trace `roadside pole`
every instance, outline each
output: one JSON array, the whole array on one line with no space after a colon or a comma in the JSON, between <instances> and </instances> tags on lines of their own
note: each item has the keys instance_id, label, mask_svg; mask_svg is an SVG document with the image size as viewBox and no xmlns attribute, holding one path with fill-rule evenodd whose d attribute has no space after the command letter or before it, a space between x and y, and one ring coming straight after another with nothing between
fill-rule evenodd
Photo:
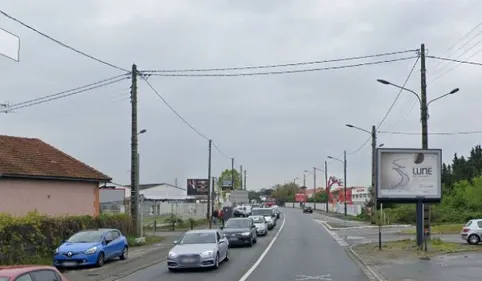
<instances>
[{"instance_id":1,"label":"roadside pole","mask_svg":"<svg viewBox=\"0 0 482 281\"><path fill-rule=\"evenodd\" d=\"M209 229L213 228L212 227L212 206L211 202L212 198L212 190L213 186L211 184L211 164L212 144L212 140L209 140L208 143L209 146L208 151L209 149L208 158L208 189L207 208L207 218L209 222Z\"/></svg>"}]
</instances>

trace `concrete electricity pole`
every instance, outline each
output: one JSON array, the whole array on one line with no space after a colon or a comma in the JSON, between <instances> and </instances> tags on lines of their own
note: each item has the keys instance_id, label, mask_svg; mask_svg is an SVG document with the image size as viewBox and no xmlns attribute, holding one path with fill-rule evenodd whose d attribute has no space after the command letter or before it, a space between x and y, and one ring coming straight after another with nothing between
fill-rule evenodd
<instances>
[{"instance_id":1,"label":"concrete electricity pole","mask_svg":"<svg viewBox=\"0 0 482 281\"><path fill-rule=\"evenodd\" d=\"M212 195L211 176L211 172L212 146L212 140L209 140L208 143L208 189L207 208L207 218L209 222L209 227L211 230L212 226L212 209L211 205Z\"/></svg>"},{"instance_id":2,"label":"concrete electricity pole","mask_svg":"<svg viewBox=\"0 0 482 281\"><path fill-rule=\"evenodd\" d=\"M244 182L243 180L244 186L244 190L246 190L246 185L247 187L246 182L246 170L244 170Z\"/></svg>"},{"instance_id":3,"label":"concrete electricity pole","mask_svg":"<svg viewBox=\"0 0 482 281\"><path fill-rule=\"evenodd\" d=\"M132 66L131 79L131 186L130 184L131 192L131 217L134 228L136 232L136 237L139 237L140 234L138 224L138 193L139 195L138 176L137 177L138 170L137 166L138 164L138 148L137 109L137 102L138 104L137 95L137 67L134 63Z\"/></svg>"},{"instance_id":4,"label":"concrete electricity pole","mask_svg":"<svg viewBox=\"0 0 482 281\"><path fill-rule=\"evenodd\" d=\"M313 167L313 209L316 210L316 172L317 168L315 167Z\"/></svg>"},{"instance_id":5,"label":"concrete electricity pole","mask_svg":"<svg viewBox=\"0 0 482 281\"><path fill-rule=\"evenodd\" d=\"M346 149L344 152L344 159L343 163L344 167L344 214L346 220L347 212L347 176L347 164L346 153Z\"/></svg>"},{"instance_id":6,"label":"concrete electricity pole","mask_svg":"<svg viewBox=\"0 0 482 281\"><path fill-rule=\"evenodd\" d=\"M326 203L326 212L330 211L329 210L329 193L327 189L328 187L328 176L327 165L327 161L324 161L325 180L325 191L327 192L326 196L327 194Z\"/></svg>"},{"instance_id":7,"label":"concrete electricity pole","mask_svg":"<svg viewBox=\"0 0 482 281\"><path fill-rule=\"evenodd\" d=\"M240 165L240 176L239 174L240 182L240 190L243 190L243 167L244 166Z\"/></svg>"},{"instance_id":8,"label":"concrete electricity pole","mask_svg":"<svg viewBox=\"0 0 482 281\"><path fill-rule=\"evenodd\" d=\"M232 188L234 191L235 183L235 179L234 172L235 174L234 165L234 158L231 158L231 162L232 166L231 172Z\"/></svg>"}]
</instances>

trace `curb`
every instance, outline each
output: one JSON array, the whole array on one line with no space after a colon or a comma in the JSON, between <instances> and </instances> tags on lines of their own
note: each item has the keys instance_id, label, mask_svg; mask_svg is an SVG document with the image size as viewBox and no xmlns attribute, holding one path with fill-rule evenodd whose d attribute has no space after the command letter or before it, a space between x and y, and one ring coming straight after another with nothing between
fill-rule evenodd
<instances>
[{"instance_id":1,"label":"curb","mask_svg":"<svg viewBox=\"0 0 482 281\"><path fill-rule=\"evenodd\" d=\"M372 267L364 263L361 257L357 254L353 248L353 247L357 245L351 245L346 251L348 255L351 259L355 261L355 262L368 278L372 281L389 281L382 274L378 272Z\"/></svg>"},{"instance_id":2,"label":"curb","mask_svg":"<svg viewBox=\"0 0 482 281\"><path fill-rule=\"evenodd\" d=\"M378 226L369 225L363 226L358 226L338 227L332 227L329 223L325 221L319 220L322 223L330 230L333 231L345 230L356 229L364 229L368 228L372 229L380 227ZM381 229L398 228L407 228L412 226L410 225L385 225L381 227L383 228Z\"/></svg>"}]
</instances>

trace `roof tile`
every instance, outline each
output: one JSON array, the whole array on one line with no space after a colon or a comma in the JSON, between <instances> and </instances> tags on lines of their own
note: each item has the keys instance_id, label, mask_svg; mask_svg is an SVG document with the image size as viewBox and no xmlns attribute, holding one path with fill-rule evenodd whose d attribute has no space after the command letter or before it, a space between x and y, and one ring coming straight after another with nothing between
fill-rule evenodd
<instances>
[{"instance_id":1,"label":"roof tile","mask_svg":"<svg viewBox=\"0 0 482 281\"><path fill-rule=\"evenodd\" d=\"M37 138L28 138L0 135L0 174L7 176L43 177L66 178L92 180L111 181L110 177L85 164Z\"/></svg>"}]
</instances>

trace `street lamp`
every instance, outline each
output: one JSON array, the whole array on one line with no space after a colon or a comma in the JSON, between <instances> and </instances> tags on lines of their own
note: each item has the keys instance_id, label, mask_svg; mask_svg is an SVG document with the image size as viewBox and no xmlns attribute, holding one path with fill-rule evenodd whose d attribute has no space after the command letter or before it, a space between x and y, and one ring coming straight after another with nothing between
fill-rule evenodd
<instances>
[{"instance_id":1,"label":"street lamp","mask_svg":"<svg viewBox=\"0 0 482 281\"><path fill-rule=\"evenodd\" d=\"M337 158L330 156L326 157L328 158L342 163L344 167L344 215L346 220L347 212L347 187L346 183L347 171L346 150L345 150L343 154L344 154L344 159L343 161Z\"/></svg>"},{"instance_id":2,"label":"street lamp","mask_svg":"<svg viewBox=\"0 0 482 281\"><path fill-rule=\"evenodd\" d=\"M372 160L371 187L372 185L371 193L372 201L373 203L371 215L371 223L374 224L376 216L375 215L377 204L377 199L376 201L377 196L376 183L376 159L377 135L376 126L374 125L373 124L371 132L369 131L354 125L350 124L345 124L345 126L364 132L371 135L372 143Z\"/></svg>"},{"instance_id":3,"label":"street lamp","mask_svg":"<svg viewBox=\"0 0 482 281\"><path fill-rule=\"evenodd\" d=\"M457 93L460 88L456 88L447 93L433 99L428 102L427 101L425 74L424 45L422 43L422 87L420 96L414 91L405 87L397 85L385 80L377 79L378 82L385 85L389 85L409 92L416 96L419 102L420 108L421 117L422 135L422 149L428 149L428 106L433 102L441 99L447 96ZM423 231L424 225L428 228L430 234L430 221L425 225L423 217L424 217L424 212L426 212L428 218L430 218L430 211L429 204L425 205L423 201L418 201L416 206L417 220L417 244L420 248L423 242Z\"/></svg>"},{"instance_id":4,"label":"street lamp","mask_svg":"<svg viewBox=\"0 0 482 281\"><path fill-rule=\"evenodd\" d=\"M296 186L296 180L300 179L298 178L300 177L295 177L293 180L293 182Z\"/></svg>"}]
</instances>

